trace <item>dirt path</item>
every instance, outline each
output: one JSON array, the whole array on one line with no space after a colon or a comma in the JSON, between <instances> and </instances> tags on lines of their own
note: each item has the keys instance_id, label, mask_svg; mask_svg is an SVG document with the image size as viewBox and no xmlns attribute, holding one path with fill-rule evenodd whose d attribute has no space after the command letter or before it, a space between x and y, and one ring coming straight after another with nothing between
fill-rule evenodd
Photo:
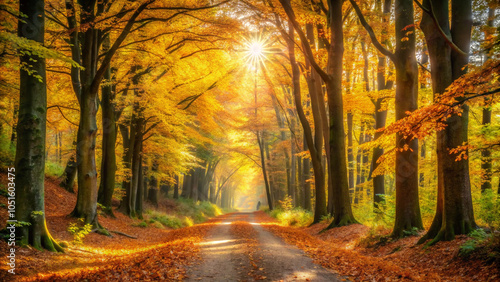
<instances>
[{"instance_id":1,"label":"dirt path","mask_svg":"<svg viewBox=\"0 0 500 282\"><path fill-rule=\"evenodd\" d=\"M279 238L265 230L255 221L252 213L236 213L229 216L222 222L211 230L201 246L203 262L191 265L187 273L189 278L185 281L251 281L255 280L272 281L341 281L340 276L316 264L299 249L285 243ZM245 225L250 224L255 232L246 232L245 236L252 238L243 238L234 232L234 224Z\"/></svg>"}]
</instances>

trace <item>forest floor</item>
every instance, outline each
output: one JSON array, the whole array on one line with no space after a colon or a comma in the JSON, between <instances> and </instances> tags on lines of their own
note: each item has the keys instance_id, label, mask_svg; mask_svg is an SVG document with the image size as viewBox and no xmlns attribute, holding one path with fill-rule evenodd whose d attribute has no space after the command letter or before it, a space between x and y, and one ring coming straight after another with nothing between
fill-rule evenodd
<instances>
[{"instance_id":1,"label":"forest floor","mask_svg":"<svg viewBox=\"0 0 500 282\"><path fill-rule=\"evenodd\" d=\"M440 242L428 249L416 244L419 237L411 236L392 242L381 243L373 239L368 226L354 225L334 229L318 234L325 227L326 223L301 228L281 226L264 212L227 214L193 226L179 229L161 229L151 226L146 228L136 227L138 221L116 212L116 218L100 216L99 221L106 228L135 236L135 239L114 234L112 238L92 233L85 237L82 245L70 244L65 253L54 253L26 248L16 248L16 281L76 281L80 280L97 281L103 280L126 281L182 280L193 281L220 281L223 276L229 281L250 281L254 280L275 281L341 281L345 280L380 281L412 280L417 281L500 281L499 261L487 263L484 258L475 256L464 257L458 256L459 249L469 238L463 235L450 242ZM76 195L68 192L58 186L55 179L46 178L46 214L48 228L55 239L70 242L74 238L68 231L68 225L76 220L67 217L76 203ZM0 266L0 281L11 281L12 277L7 272L7 264L2 262ZM161 211L175 212L173 201L165 200L160 206ZM6 260L7 242L0 240L0 257ZM3 205L0 209L0 223L7 220L7 209ZM0 183L7 183L4 174L0 174ZM6 197L0 197L0 203L6 204Z\"/></svg>"}]
</instances>

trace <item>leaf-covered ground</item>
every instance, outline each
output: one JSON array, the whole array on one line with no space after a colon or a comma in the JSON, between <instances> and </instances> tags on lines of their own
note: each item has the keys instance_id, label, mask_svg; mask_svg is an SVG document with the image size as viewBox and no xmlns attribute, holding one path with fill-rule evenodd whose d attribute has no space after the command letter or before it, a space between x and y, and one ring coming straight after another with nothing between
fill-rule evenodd
<instances>
[{"instance_id":1,"label":"leaf-covered ground","mask_svg":"<svg viewBox=\"0 0 500 282\"><path fill-rule=\"evenodd\" d=\"M79 280L96 281L103 280L140 281L166 280L173 281L187 279L186 270L189 266L199 265L201 258L199 243L205 240L207 234L222 222L235 215L220 216L205 223L175 230L151 227L143 228L132 226L138 222L116 212L116 218L100 216L100 223L109 229L118 231L138 237L133 239L118 235L112 238L92 233L85 237L83 245L71 245L64 253L41 252L27 248L16 248L16 281L75 281ZM418 237L414 236L383 244L378 244L366 239L370 230L364 225L353 225L334 229L318 234L327 224L319 224L306 228L299 228L282 226L262 211L253 214L251 221L258 224L286 242L301 249L317 263L351 280L378 281L412 280L417 281L497 281L500 277L498 265L473 256L467 259L457 256L459 247L469 239L465 236L459 236L457 240L449 242L441 242L430 248L415 245ZM262 243L262 231L248 220L248 215L234 219L229 228L231 236L242 245L242 252L249 262L245 274L249 280L270 280L276 270L270 267ZM76 202L76 196L58 187L56 180L46 179L46 206L47 224L53 236L59 240L72 241L73 237L67 230L68 225L76 220L67 217ZM0 281L9 281L13 276L8 276L6 263L1 263L0 268ZM6 242L0 240L0 255L4 258L8 248ZM7 214L6 207L0 207L0 221L5 222ZM168 202L161 209L174 209ZM0 196L0 202L4 203L6 198ZM4 175L0 173L0 181L4 180Z\"/></svg>"},{"instance_id":2,"label":"leaf-covered ground","mask_svg":"<svg viewBox=\"0 0 500 282\"><path fill-rule=\"evenodd\" d=\"M84 245L74 245L70 243L65 253L54 253L46 251L39 251L28 248L16 248L16 280L23 281L66 281L87 279L93 281L113 279L122 281L153 280L165 279L170 280L183 280L185 273L185 266L189 261L198 259L199 249L198 245L212 225L224 218L218 218L191 227L174 230L170 229L161 229L153 227L143 228L134 226L140 221L131 219L119 212L115 212L116 218L100 216L98 221L109 230L119 231L137 237L137 240L114 234L112 238L94 233L89 234L83 239ZM72 242L73 237L67 230L70 223L75 222L74 218L67 217L76 203L76 195L68 192L58 186L56 180L47 178L45 184L46 196L46 207L47 225L53 237L60 241ZM0 263L0 281L9 281L12 277L8 272L6 263ZM8 247L6 241L0 240L0 255L5 258ZM8 210L4 207L0 207L0 222L6 222ZM169 203L163 202L162 210L175 209ZM0 174L0 183L6 183L4 174ZM0 203L6 203L6 197L0 197Z\"/></svg>"},{"instance_id":3,"label":"leaf-covered ground","mask_svg":"<svg viewBox=\"0 0 500 282\"><path fill-rule=\"evenodd\" d=\"M469 239L465 236L459 236L456 240L449 242L440 242L434 246L427 248L415 244L420 237L414 236L383 244L367 244L365 239L368 235L368 227L359 224L337 228L318 234L322 230L327 227L326 223L304 228L298 228L281 226L273 219L263 212L257 212L256 216L258 221L268 230L280 237L286 242L296 246L303 250L318 263L343 275L350 276L351 280L372 281L394 281L399 280L422 281L498 281L500 277L498 265L494 263L488 264L483 258L465 259L458 256L459 247Z\"/></svg>"}]
</instances>

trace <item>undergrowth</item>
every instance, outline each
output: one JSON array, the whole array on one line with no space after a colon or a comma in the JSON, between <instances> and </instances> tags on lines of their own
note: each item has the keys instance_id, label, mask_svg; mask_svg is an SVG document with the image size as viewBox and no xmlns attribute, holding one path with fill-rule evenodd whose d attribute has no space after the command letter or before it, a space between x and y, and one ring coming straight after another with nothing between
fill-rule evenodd
<instances>
[{"instance_id":1,"label":"undergrowth","mask_svg":"<svg viewBox=\"0 0 500 282\"><path fill-rule=\"evenodd\" d=\"M83 244L83 240L85 236L89 234L92 230L92 225L90 224L84 224L84 220L85 219L81 218L75 223L70 223L67 230L73 235L73 240L74 244L79 245Z\"/></svg>"},{"instance_id":2,"label":"undergrowth","mask_svg":"<svg viewBox=\"0 0 500 282\"><path fill-rule=\"evenodd\" d=\"M282 201L279 201L280 207L276 208L271 211L267 210L268 214L272 217L277 219L281 224L288 226L297 226L301 227L303 226L307 226L312 223L313 219L313 213L304 209L299 207L293 209L291 203L291 198L288 197Z\"/></svg>"},{"instance_id":3,"label":"undergrowth","mask_svg":"<svg viewBox=\"0 0 500 282\"><path fill-rule=\"evenodd\" d=\"M156 210L146 210L143 221L134 224L134 226L143 227L153 226L157 228L172 228L174 229L191 226L205 221L212 217L224 214L223 211L217 206L207 201L199 202L195 202L190 199L180 199L176 200L177 206L176 212L173 214L168 214L164 212Z\"/></svg>"}]
</instances>

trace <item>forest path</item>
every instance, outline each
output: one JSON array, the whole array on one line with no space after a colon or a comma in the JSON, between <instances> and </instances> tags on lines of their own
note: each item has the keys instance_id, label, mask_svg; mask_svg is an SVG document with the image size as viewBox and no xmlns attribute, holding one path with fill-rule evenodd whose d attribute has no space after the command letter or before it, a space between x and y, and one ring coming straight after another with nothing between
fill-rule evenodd
<instances>
[{"instance_id":1,"label":"forest path","mask_svg":"<svg viewBox=\"0 0 500 282\"><path fill-rule=\"evenodd\" d=\"M207 236L201 246L202 262L196 265L191 265L187 272L188 277L187 281L252 281L256 280L271 281L341 281L338 275L316 264L299 249L285 243L279 238L264 229L255 219L253 213L235 213L230 215L223 221L212 229Z\"/></svg>"}]
</instances>

